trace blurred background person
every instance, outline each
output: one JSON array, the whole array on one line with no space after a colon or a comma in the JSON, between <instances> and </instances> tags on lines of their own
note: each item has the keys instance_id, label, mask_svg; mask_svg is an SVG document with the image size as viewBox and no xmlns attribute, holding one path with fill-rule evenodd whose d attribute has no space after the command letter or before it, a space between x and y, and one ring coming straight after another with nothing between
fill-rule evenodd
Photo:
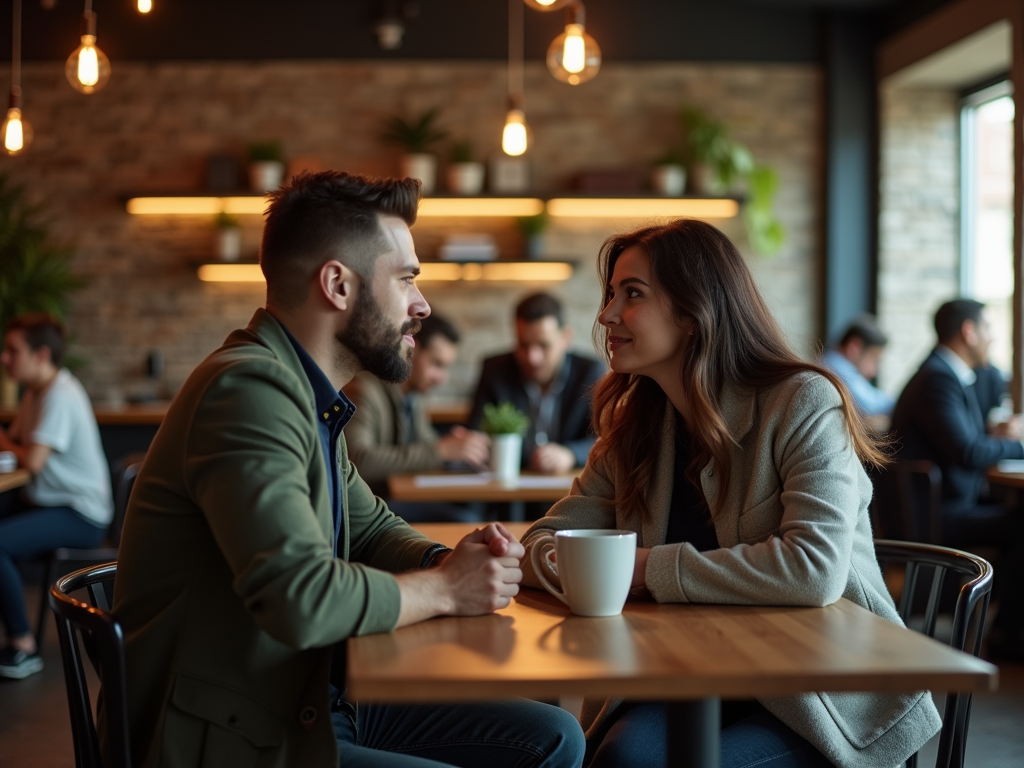
<instances>
[{"instance_id":1,"label":"blurred background person","mask_svg":"<svg viewBox=\"0 0 1024 768\"><path fill-rule=\"evenodd\" d=\"M376 495L387 498L387 479L390 474L410 473L439 470L446 464L462 464L476 470L486 468L490 440L482 433L457 426L441 437L432 425L424 396L447 381L450 368L457 358L458 330L441 316L432 314L421 321L421 330L416 334L411 377L399 384L387 383L365 371L356 375L345 391L356 406L356 412L346 428L349 455L357 470ZM408 521L475 521L481 519L480 510L455 505L397 502L388 500L389 508Z\"/></svg>"},{"instance_id":2,"label":"blurred background person","mask_svg":"<svg viewBox=\"0 0 1024 768\"><path fill-rule=\"evenodd\" d=\"M874 317L867 313L854 319L841 336L837 344L825 350L822 356L822 363L836 374L848 388L858 408L875 431L882 432L887 431L892 411L895 405L895 398L876 387L871 381L877 376L881 358L889 339L878 327Z\"/></svg>"},{"instance_id":3,"label":"blurred background person","mask_svg":"<svg viewBox=\"0 0 1024 768\"><path fill-rule=\"evenodd\" d=\"M474 398L469 423L472 428L479 428L484 405L510 402L529 417L530 425L523 441L523 467L550 474L562 473L584 465L595 438L591 430L591 389L604 372L604 367L597 359L569 352L573 336L572 329L565 324L563 307L556 297L538 292L523 299L515 309L516 348L513 352L485 359Z\"/></svg>"},{"instance_id":4,"label":"blurred background person","mask_svg":"<svg viewBox=\"0 0 1024 768\"><path fill-rule=\"evenodd\" d=\"M100 545L113 516L110 476L92 405L81 383L63 365L65 333L61 323L45 313L16 317L7 327L0 361L11 378L25 388L25 394L8 432L0 428L0 451L14 452L20 465L32 473L32 479L15 505L14 514L0 519L0 613L7 635L7 646L0 650L0 677L21 679L41 670L43 665L28 621L21 578L14 560L35 557L62 547L90 548Z\"/></svg>"}]
</instances>

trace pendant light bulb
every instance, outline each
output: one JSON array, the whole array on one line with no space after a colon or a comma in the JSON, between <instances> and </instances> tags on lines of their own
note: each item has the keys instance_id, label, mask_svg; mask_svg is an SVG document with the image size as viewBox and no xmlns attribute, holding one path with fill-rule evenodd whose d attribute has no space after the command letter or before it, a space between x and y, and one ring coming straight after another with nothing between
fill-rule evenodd
<instances>
[{"instance_id":1,"label":"pendant light bulb","mask_svg":"<svg viewBox=\"0 0 1024 768\"><path fill-rule=\"evenodd\" d=\"M522 110L517 108L511 108L508 113L502 136L502 149L509 156L521 156L526 152L528 145L528 133L524 114Z\"/></svg>"},{"instance_id":2,"label":"pendant light bulb","mask_svg":"<svg viewBox=\"0 0 1024 768\"><path fill-rule=\"evenodd\" d=\"M137 8L140 13L146 14L150 12L153 8L153 4L152 0L138 0Z\"/></svg>"},{"instance_id":3,"label":"pendant light bulb","mask_svg":"<svg viewBox=\"0 0 1024 768\"><path fill-rule=\"evenodd\" d=\"M584 83L595 77L601 67L601 51L596 41L584 29L584 11L581 3L575 3L568 11L568 22L563 33L554 39L548 49L546 60L549 71L557 80L573 85Z\"/></svg>"},{"instance_id":4,"label":"pendant light bulb","mask_svg":"<svg viewBox=\"0 0 1024 768\"><path fill-rule=\"evenodd\" d=\"M83 15L83 33L81 37L81 44L68 58L65 68L65 74L71 86L83 94L92 94L103 88L109 79L111 71L109 59L96 45L96 13L87 10Z\"/></svg>"},{"instance_id":5,"label":"pendant light bulb","mask_svg":"<svg viewBox=\"0 0 1024 768\"><path fill-rule=\"evenodd\" d=\"M532 9L547 12L557 10L570 4L574 0L524 0L525 4Z\"/></svg>"},{"instance_id":6,"label":"pendant light bulb","mask_svg":"<svg viewBox=\"0 0 1024 768\"><path fill-rule=\"evenodd\" d=\"M8 109L6 118L0 127L0 134L3 138L4 149L9 156L16 156L22 154L32 142L32 129L30 124L24 120L20 108L12 106Z\"/></svg>"}]
</instances>

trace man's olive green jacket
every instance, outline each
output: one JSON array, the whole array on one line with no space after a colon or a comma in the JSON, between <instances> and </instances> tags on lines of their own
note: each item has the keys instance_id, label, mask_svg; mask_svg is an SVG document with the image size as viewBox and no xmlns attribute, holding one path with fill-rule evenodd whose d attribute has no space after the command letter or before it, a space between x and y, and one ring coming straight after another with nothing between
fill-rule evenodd
<instances>
[{"instance_id":1,"label":"man's olive green jacket","mask_svg":"<svg viewBox=\"0 0 1024 768\"><path fill-rule=\"evenodd\" d=\"M331 505L312 388L283 329L269 313L259 309L247 329L236 331L194 371L171 406L144 462L128 507L119 557L113 611L125 627L132 764L159 767L334 766L338 758L327 706L331 646L350 636L393 630L399 617L400 595L393 572L418 568L431 542L406 525L373 496L348 459L343 437L338 454L345 515L336 558L333 554Z\"/></svg>"}]
</instances>

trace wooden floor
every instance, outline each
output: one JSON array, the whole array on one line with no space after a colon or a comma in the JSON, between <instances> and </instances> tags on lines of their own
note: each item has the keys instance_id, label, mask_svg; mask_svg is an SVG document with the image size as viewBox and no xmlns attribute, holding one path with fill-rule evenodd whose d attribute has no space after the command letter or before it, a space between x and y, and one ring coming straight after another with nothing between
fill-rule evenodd
<instances>
[{"instance_id":1,"label":"wooden floor","mask_svg":"<svg viewBox=\"0 0 1024 768\"><path fill-rule=\"evenodd\" d=\"M75 768L60 655L55 635L51 630L43 652L45 666L42 672L22 681L0 680L0 768ZM1000 692L974 697L968 742L967 765L971 768L1020 768L1024 761L1024 665L1002 665L1000 671ZM922 753L919 765L924 768L934 765L935 739ZM29 605L36 605L33 595L29 595Z\"/></svg>"}]
</instances>

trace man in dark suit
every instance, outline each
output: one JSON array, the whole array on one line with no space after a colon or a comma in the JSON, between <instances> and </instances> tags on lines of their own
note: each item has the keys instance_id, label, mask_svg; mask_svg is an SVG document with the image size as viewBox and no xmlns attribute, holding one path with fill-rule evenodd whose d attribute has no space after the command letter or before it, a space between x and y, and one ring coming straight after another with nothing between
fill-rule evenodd
<instances>
[{"instance_id":1,"label":"man in dark suit","mask_svg":"<svg viewBox=\"0 0 1024 768\"><path fill-rule=\"evenodd\" d=\"M987 500L985 471L1004 459L1024 458L1020 421L1013 418L987 429L976 388L977 374L971 369L987 365L992 336L984 304L963 298L942 305L935 315L935 327L939 343L906 386L893 413L893 429L900 459L922 459L932 461L942 472L942 544L959 548L982 545L997 545L1001 547L1002 605L996 621L992 647L999 646L1001 656L1024 655L1024 612L1018 604L1024 587L1017 550L1024 525L1024 513Z\"/></svg>"},{"instance_id":2,"label":"man in dark suit","mask_svg":"<svg viewBox=\"0 0 1024 768\"><path fill-rule=\"evenodd\" d=\"M590 390L605 370L598 360L569 352L573 330L565 325L563 308L558 300L551 295L539 293L527 297L517 305L515 316L517 346L513 352L485 360L475 395L469 422L470 428L478 430L485 405L510 402L530 417L530 428L524 437L523 467L553 474L567 471L584 464L595 439L590 428Z\"/></svg>"}]
</instances>

